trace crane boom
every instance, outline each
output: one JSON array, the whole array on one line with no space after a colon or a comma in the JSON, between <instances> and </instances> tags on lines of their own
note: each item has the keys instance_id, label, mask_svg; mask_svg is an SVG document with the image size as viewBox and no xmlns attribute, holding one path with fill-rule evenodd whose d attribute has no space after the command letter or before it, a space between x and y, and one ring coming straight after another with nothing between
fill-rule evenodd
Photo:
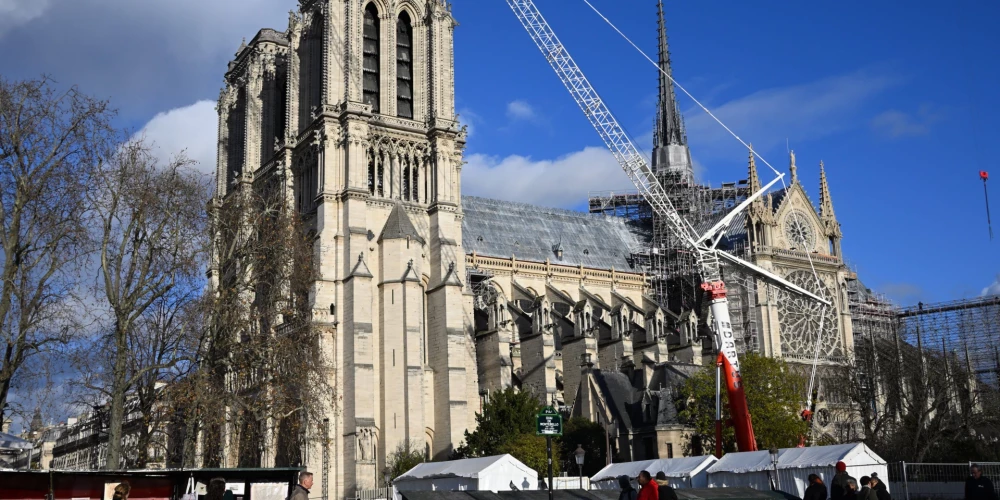
<instances>
[{"instance_id":1,"label":"crane boom","mask_svg":"<svg viewBox=\"0 0 1000 500\"><path fill-rule=\"evenodd\" d=\"M626 133L531 0L508 0L506 1L630 179L651 206L654 212L665 221L671 231L695 254L705 282L702 286L711 296L711 309L720 355L720 363L724 369L733 422L740 451L755 451L757 447L742 381L734 335L730 319L725 286L721 279L719 256L715 250L697 242L699 238L697 232L676 210L652 170Z\"/></svg>"}]
</instances>

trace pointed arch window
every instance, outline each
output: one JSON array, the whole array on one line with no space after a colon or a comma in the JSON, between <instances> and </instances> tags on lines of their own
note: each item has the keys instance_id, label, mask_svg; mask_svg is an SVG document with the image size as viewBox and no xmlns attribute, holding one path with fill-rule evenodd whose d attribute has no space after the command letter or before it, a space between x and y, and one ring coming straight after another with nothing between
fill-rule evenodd
<instances>
[{"instance_id":1,"label":"pointed arch window","mask_svg":"<svg viewBox=\"0 0 1000 500\"><path fill-rule=\"evenodd\" d=\"M363 102L370 105L373 113L379 113L380 87L380 24L378 12L374 4L369 3L364 12L363 45Z\"/></svg>"},{"instance_id":2,"label":"pointed arch window","mask_svg":"<svg viewBox=\"0 0 1000 500\"><path fill-rule=\"evenodd\" d=\"M399 117L413 118L413 85L412 64L413 42L412 24L408 13L402 11L397 21L396 55L397 71L397 113Z\"/></svg>"}]
</instances>

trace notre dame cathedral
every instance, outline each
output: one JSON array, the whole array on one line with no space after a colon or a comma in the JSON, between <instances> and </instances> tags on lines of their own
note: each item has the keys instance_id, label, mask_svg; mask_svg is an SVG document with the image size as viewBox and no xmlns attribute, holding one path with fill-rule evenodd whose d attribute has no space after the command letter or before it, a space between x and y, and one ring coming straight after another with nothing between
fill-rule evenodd
<instances>
[{"instance_id":1,"label":"notre dame cathedral","mask_svg":"<svg viewBox=\"0 0 1000 500\"><path fill-rule=\"evenodd\" d=\"M465 131L455 116L453 37L457 24L446 0L299 0L284 31L262 29L230 61L218 103L219 141L216 197L227 197L236 181L279 174L288 180L292 204L315 235L315 280L310 291L314 319L323 331L321 348L330 353L337 402L328 411L328 440L309 439L303 464L316 475L315 497L346 498L380 484L386 456L402 442L418 443L430 459L446 459L476 422L474 416L493 391L516 386L573 415L585 416L608 427L617 460L681 456L685 431L673 406L673 392L683 379L714 359L714 347L698 308L668 308L658 301L643 257L655 236L619 217L589 214L460 195ZM836 307L823 312L824 362L835 362L851 349L851 323L844 292L849 275L840 253L840 233L824 173L817 211L799 182L793 157L791 185L756 202L727 234L727 246L742 250L758 264L832 299ZM821 311L770 293L749 282L739 293L747 349L810 363ZM671 84L662 80L656 143L659 171L693 177L687 143ZM661 63L669 70L661 7ZM751 159L747 184L761 186ZM821 284L812 279L812 265L820 272ZM274 463L264 454L261 466Z\"/></svg>"}]
</instances>

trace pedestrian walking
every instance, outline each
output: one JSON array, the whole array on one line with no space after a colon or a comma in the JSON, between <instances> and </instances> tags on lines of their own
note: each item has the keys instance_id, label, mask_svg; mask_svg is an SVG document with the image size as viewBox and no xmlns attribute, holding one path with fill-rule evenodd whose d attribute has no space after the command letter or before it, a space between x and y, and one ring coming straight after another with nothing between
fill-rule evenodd
<instances>
[{"instance_id":1,"label":"pedestrian walking","mask_svg":"<svg viewBox=\"0 0 1000 500\"><path fill-rule=\"evenodd\" d=\"M997 494L990 478L982 475L982 471L978 465L973 465L970 470L971 473L966 482L965 489L965 500L998 500Z\"/></svg>"},{"instance_id":2,"label":"pedestrian walking","mask_svg":"<svg viewBox=\"0 0 1000 500\"><path fill-rule=\"evenodd\" d=\"M878 478L877 472L873 472L871 475L871 489L875 492L877 500L892 500L885 483Z\"/></svg>"},{"instance_id":3,"label":"pedestrian walking","mask_svg":"<svg viewBox=\"0 0 1000 500\"><path fill-rule=\"evenodd\" d=\"M818 475L814 474L809 474L808 479L809 485L804 494L803 500L828 500L828 492L826 486Z\"/></svg>"},{"instance_id":4,"label":"pedestrian walking","mask_svg":"<svg viewBox=\"0 0 1000 500\"><path fill-rule=\"evenodd\" d=\"M848 488L845 494L844 500L858 500L857 496L859 488L857 482L853 477L848 477Z\"/></svg>"},{"instance_id":5,"label":"pedestrian walking","mask_svg":"<svg viewBox=\"0 0 1000 500\"><path fill-rule=\"evenodd\" d=\"M859 485L860 489L857 495L857 500L878 500L876 492L871 488L871 478L868 476L863 476L860 481Z\"/></svg>"},{"instance_id":6,"label":"pedestrian walking","mask_svg":"<svg viewBox=\"0 0 1000 500\"><path fill-rule=\"evenodd\" d=\"M659 471L656 475L656 481L658 485L658 492L659 500L679 500L675 490L669 485L669 481L663 471Z\"/></svg>"},{"instance_id":7,"label":"pedestrian walking","mask_svg":"<svg viewBox=\"0 0 1000 500\"><path fill-rule=\"evenodd\" d=\"M648 471L644 470L639 473L637 480L641 487L638 497L638 500L659 500L658 485L656 481L652 477Z\"/></svg>"},{"instance_id":8,"label":"pedestrian walking","mask_svg":"<svg viewBox=\"0 0 1000 500\"><path fill-rule=\"evenodd\" d=\"M836 464L836 474L831 482L830 489L830 500L845 500L847 496L848 485L849 481L855 481L855 479L848 474L846 470L846 464L842 461L838 461Z\"/></svg>"},{"instance_id":9,"label":"pedestrian walking","mask_svg":"<svg viewBox=\"0 0 1000 500\"><path fill-rule=\"evenodd\" d=\"M637 500L638 493L632 485L629 477L625 475L618 476L618 480L621 490L618 500Z\"/></svg>"},{"instance_id":10,"label":"pedestrian walking","mask_svg":"<svg viewBox=\"0 0 1000 500\"><path fill-rule=\"evenodd\" d=\"M308 500L310 491L309 490L313 484L313 473L306 471L299 472L299 483L294 488L289 500Z\"/></svg>"}]
</instances>

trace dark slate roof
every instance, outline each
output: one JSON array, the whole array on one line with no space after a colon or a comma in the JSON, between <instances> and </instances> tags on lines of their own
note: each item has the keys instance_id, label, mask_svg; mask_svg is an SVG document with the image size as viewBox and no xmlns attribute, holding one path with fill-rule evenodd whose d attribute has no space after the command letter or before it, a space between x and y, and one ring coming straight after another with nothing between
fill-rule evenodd
<instances>
[{"instance_id":1,"label":"dark slate roof","mask_svg":"<svg viewBox=\"0 0 1000 500\"><path fill-rule=\"evenodd\" d=\"M401 203L397 202L387 220L378 241L397 239L404 239L409 237L418 241L423 244L426 241L420 236Z\"/></svg>"},{"instance_id":2,"label":"dark slate roof","mask_svg":"<svg viewBox=\"0 0 1000 500\"><path fill-rule=\"evenodd\" d=\"M509 258L513 255L520 260L543 262L548 259L553 263L602 269L635 270L630 253L643 247L642 237L621 218L463 195L462 204L465 216L463 220L463 243L467 252L485 256ZM554 249L561 244L564 258L559 260Z\"/></svg>"},{"instance_id":3,"label":"dark slate roof","mask_svg":"<svg viewBox=\"0 0 1000 500\"><path fill-rule=\"evenodd\" d=\"M655 421L648 420L644 414L643 402L647 394L646 390L635 387L627 375L617 372L606 372L599 370L593 370L594 378L604 397L608 401L614 415L627 429L634 430L655 425L665 425L678 423L678 416L676 408L673 402L674 387L650 387L649 395L651 404L655 406L656 413Z\"/></svg>"},{"instance_id":4,"label":"dark slate roof","mask_svg":"<svg viewBox=\"0 0 1000 500\"><path fill-rule=\"evenodd\" d=\"M786 187L781 189L770 193L772 197L772 210L777 210L780 206L787 193Z\"/></svg>"}]
</instances>

